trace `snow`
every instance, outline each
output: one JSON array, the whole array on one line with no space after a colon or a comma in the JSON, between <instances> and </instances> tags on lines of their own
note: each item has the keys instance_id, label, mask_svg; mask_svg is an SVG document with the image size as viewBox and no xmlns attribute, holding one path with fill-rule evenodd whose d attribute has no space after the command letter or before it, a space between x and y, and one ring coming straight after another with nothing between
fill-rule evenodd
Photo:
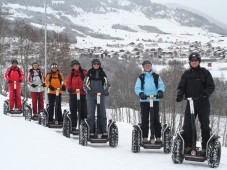
<instances>
[{"instance_id":1,"label":"snow","mask_svg":"<svg viewBox=\"0 0 227 170\"><path fill-rule=\"evenodd\" d=\"M63 137L61 130L51 129L38 125L37 122L33 122L25 121L23 117L12 117L3 115L2 110L0 110L0 132L1 136L0 143L0 148L1 152L0 157L1 162L0 165L0 169L9 170L21 169L26 170L34 169L35 170L48 170L52 169L56 170L60 170L64 169L69 170L73 170L83 168L83 169L116 170L124 170L128 169L131 170L160 169L179 170L196 168L200 170L209 168L206 161L202 163L186 161L179 165L172 163L171 154L165 154L162 149L160 150L145 150L141 147L141 152L136 154L131 152L131 137L132 125L125 123L117 123L119 130L119 145L115 148L110 148L108 144L89 144L85 147L78 144L78 136L74 136L70 138ZM222 150L222 158L218 169L223 170L227 168L226 158L227 156L227 149L223 147ZM3 109L3 102L6 98L0 95L0 103Z\"/></svg>"}]
</instances>

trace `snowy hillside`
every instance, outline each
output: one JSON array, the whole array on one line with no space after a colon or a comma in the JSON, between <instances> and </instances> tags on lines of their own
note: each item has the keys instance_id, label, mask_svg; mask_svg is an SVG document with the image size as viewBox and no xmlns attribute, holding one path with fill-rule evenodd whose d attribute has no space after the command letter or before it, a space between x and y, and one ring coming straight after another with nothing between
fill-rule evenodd
<instances>
[{"instance_id":1,"label":"snowy hillside","mask_svg":"<svg viewBox=\"0 0 227 170\"><path fill-rule=\"evenodd\" d=\"M0 169L5 170L13 170L17 169L30 170L51 170L49 169L59 170L66 169L64 170L86 169L84 170L92 169L107 170L105 169L116 170L141 170L152 169L163 170L168 169L179 170L186 169L190 170L194 168L201 170L209 169L206 161L202 163L185 161L181 165L173 164L171 158L171 154L166 154L161 150L147 150L141 149L141 152L136 154L131 152L131 133L132 127L130 124L122 123L117 123L119 130L119 145L115 148L110 148L108 144L90 144L86 147L80 146L78 143L78 137L76 136L69 139L62 136L61 130L51 129L43 127L32 121L32 122L25 121L23 117L11 117L3 115L2 110L0 110L0 132L1 136L0 143L0 148L1 152L0 157L1 162L0 165ZM222 156L220 165L218 169L223 170L227 168L226 158L227 156L227 149L222 147ZM0 108L1 108L6 97L0 96Z\"/></svg>"}]
</instances>

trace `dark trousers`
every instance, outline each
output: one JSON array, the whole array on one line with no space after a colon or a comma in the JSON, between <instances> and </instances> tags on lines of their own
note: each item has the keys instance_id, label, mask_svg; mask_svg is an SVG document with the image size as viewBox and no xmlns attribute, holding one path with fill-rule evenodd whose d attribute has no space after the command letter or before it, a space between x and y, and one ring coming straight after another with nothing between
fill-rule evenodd
<instances>
[{"instance_id":1,"label":"dark trousers","mask_svg":"<svg viewBox=\"0 0 227 170\"><path fill-rule=\"evenodd\" d=\"M56 96L56 94L48 94L49 106L49 112L48 110L49 116L49 121L51 121L52 123L53 119L54 112L56 112L55 114L59 115L58 116L58 120L56 121L61 122L63 122L63 120L61 106L61 94L58 95L60 96Z\"/></svg>"},{"instance_id":2,"label":"dark trousers","mask_svg":"<svg viewBox=\"0 0 227 170\"><path fill-rule=\"evenodd\" d=\"M78 120L77 115L78 117L77 113L77 109L79 112L78 114L81 113L81 117L80 115L81 120L85 120L83 119L87 118L87 110L86 97L85 93L84 95L80 95L80 99L78 104L77 98L77 94L70 94L70 100L69 98L70 106L71 117L72 123L72 127L77 127L77 118ZM80 104L80 106L77 105ZM78 110L79 108L80 110Z\"/></svg>"},{"instance_id":3,"label":"dark trousers","mask_svg":"<svg viewBox=\"0 0 227 170\"><path fill-rule=\"evenodd\" d=\"M148 138L149 129L149 125L150 121L149 122L150 110L150 103L148 102L140 102L141 110L141 117L142 123L141 127L143 134L143 138ZM153 110L154 108L154 125L153 129L154 127L155 136L156 138L160 138L161 136L161 126L159 112L159 103L158 101L154 101Z\"/></svg>"},{"instance_id":4,"label":"dark trousers","mask_svg":"<svg viewBox=\"0 0 227 170\"><path fill-rule=\"evenodd\" d=\"M204 100L195 101L194 104L195 118L198 116L201 127L202 139L202 148L204 149L206 148L206 144L210 137L210 129L209 125L210 123L209 117L210 113L210 104L208 99L204 99ZM192 145L192 132L191 119L191 115L189 103L188 101L186 107L184 121L183 130L184 130L182 135L185 141L185 147L191 147Z\"/></svg>"}]
</instances>

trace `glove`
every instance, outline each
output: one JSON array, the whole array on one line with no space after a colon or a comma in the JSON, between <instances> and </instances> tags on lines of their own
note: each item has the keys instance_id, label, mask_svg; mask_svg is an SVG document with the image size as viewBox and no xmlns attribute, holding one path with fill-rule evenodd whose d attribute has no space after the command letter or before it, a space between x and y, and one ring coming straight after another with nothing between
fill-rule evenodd
<instances>
[{"instance_id":1,"label":"glove","mask_svg":"<svg viewBox=\"0 0 227 170\"><path fill-rule=\"evenodd\" d=\"M51 85L49 85L49 89L53 91L56 89Z\"/></svg>"},{"instance_id":2,"label":"glove","mask_svg":"<svg viewBox=\"0 0 227 170\"><path fill-rule=\"evenodd\" d=\"M141 92L140 91L139 96L141 100L146 100L147 98L147 96L143 93L145 92Z\"/></svg>"},{"instance_id":3,"label":"glove","mask_svg":"<svg viewBox=\"0 0 227 170\"><path fill-rule=\"evenodd\" d=\"M162 99L164 95L163 96L163 91L159 90L156 97L158 99Z\"/></svg>"},{"instance_id":4,"label":"glove","mask_svg":"<svg viewBox=\"0 0 227 170\"><path fill-rule=\"evenodd\" d=\"M183 100L183 96L181 95L177 95L176 102L181 102Z\"/></svg>"},{"instance_id":5,"label":"glove","mask_svg":"<svg viewBox=\"0 0 227 170\"><path fill-rule=\"evenodd\" d=\"M88 90L88 94L92 96L96 95L96 93L90 90L89 92Z\"/></svg>"},{"instance_id":6,"label":"glove","mask_svg":"<svg viewBox=\"0 0 227 170\"><path fill-rule=\"evenodd\" d=\"M23 82L21 81L23 80L19 80L19 83Z\"/></svg>"},{"instance_id":7,"label":"glove","mask_svg":"<svg viewBox=\"0 0 227 170\"><path fill-rule=\"evenodd\" d=\"M31 87L35 88L37 85L33 84L31 84Z\"/></svg>"},{"instance_id":8,"label":"glove","mask_svg":"<svg viewBox=\"0 0 227 170\"><path fill-rule=\"evenodd\" d=\"M104 96L109 96L109 91L107 90L106 89L103 93Z\"/></svg>"},{"instance_id":9,"label":"glove","mask_svg":"<svg viewBox=\"0 0 227 170\"><path fill-rule=\"evenodd\" d=\"M45 87L46 87L45 83L43 83L42 86Z\"/></svg>"},{"instance_id":10,"label":"glove","mask_svg":"<svg viewBox=\"0 0 227 170\"><path fill-rule=\"evenodd\" d=\"M72 93L72 89L70 88L69 87L67 91L69 91L67 92L71 94Z\"/></svg>"},{"instance_id":11,"label":"glove","mask_svg":"<svg viewBox=\"0 0 227 170\"><path fill-rule=\"evenodd\" d=\"M10 80L9 79L8 83L12 83L14 81Z\"/></svg>"},{"instance_id":12,"label":"glove","mask_svg":"<svg viewBox=\"0 0 227 170\"><path fill-rule=\"evenodd\" d=\"M62 91L66 91L66 86L63 84L61 88Z\"/></svg>"}]
</instances>

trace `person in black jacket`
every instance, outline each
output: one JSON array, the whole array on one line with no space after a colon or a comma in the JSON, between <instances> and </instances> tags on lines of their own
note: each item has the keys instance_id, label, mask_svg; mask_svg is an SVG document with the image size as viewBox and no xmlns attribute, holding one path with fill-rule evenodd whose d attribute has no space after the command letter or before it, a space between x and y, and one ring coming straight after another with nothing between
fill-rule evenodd
<instances>
[{"instance_id":1,"label":"person in black jacket","mask_svg":"<svg viewBox=\"0 0 227 170\"><path fill-rule=\"evenodd\" d=\"M189 61L190 69L186 70L182 75L181 79L177 88L178 91L176 100L177 102L181 102L182 101L184 97L189 98L190 97L194 99L194 105L195 117L199 116L198 117L199 120L201 125L202 141L201 146L202 144L202 153L205 154L207 141L210 137L210 128L209 126L210 122L209 118L210 112L210 105L209 98L215 89L215 87L213 79L211 73L206 69L200 66L201 59L200 54L196 52L192 52L189 56ZM185 143L185 151L186 153L190 153L192 145L192 133L190 109L189 102L187 102L184 119L183 132L182 136L183 136Z\"/></svg>"}]
</instances>

